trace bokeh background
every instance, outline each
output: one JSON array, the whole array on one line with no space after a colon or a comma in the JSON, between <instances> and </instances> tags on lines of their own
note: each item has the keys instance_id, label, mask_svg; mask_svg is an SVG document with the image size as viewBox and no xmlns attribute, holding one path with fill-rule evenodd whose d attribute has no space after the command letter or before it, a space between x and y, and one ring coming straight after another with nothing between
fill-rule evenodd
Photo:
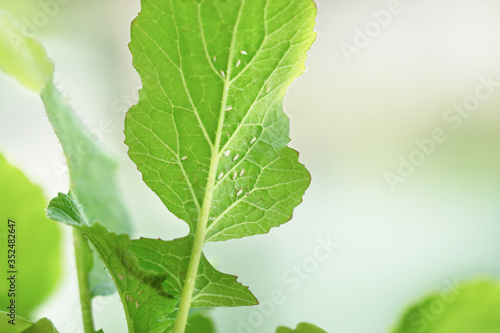
<instances>
[{"instance_id":1,"label":"bokeh background","mask_svg":"<svg viewBox=\"0 0 500 333\"><path fill-rule=\"evenodd\" d=\"M213 314L220 332L272 332L280 324L292 326L301 321L310 321L332 333L387 332L396 322L405 308L426 294L475 277L497 278L500 274L500 109L500 20L500 2L493 0L459 1L455 0L345 1L325 0L318 2L318 38L310 52L306 73L292 85L284 102L291 119L291 145L302 153L300 159L312 172L313 182L291 222L265 235L205 246L207 255L218 269L238 276L264 304L257 308L216 309ZM140 80L132 65L128 48L130 23L140 9L140 0L0 0L0 6L33 28L57 65L57 84L67 94L85 122L121 162L120 176L122 191L135 223L135 236L169 239L184 236L188 227L169 213L141 180L141 176L127 156L123 133L123 113L136 102ZM64 158L39 99L0 73L0 151L44 190L47 198L69 190ZM65 238L65 277L49 301L37 313L50 318L62 333L82 332L76 276L70 236ZM429 139L437 128L445 132L446 142L437 144L433 153L420 160L413 173L391 188L386 178L388 171L397 174L401 161L417 154L417 141ZM126 328L119 298L112 296L95 299L96 324L107 332L126 332ZM455 127L444 118L454 104L470 101L482 79L495 82L489 95ZM333 252L323 261L314 260L315 249L328 240L336 243ZM384 26L376 22L376 12L394 10ZM274 292L283 292L284 303L266 307ZM363 40L359 30L372 34Z\"/></svg>"}]
</instances>

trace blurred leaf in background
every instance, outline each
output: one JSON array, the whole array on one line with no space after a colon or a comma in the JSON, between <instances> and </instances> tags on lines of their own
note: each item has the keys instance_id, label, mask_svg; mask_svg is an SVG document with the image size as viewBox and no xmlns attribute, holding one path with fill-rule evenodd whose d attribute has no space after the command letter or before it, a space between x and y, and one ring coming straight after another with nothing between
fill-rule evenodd
<instances>
[{"instance_id":1,"label":"blurred leaf in background","mask_svg":"<svg viewBox=\"0 0 500 333\"><path fill-rule=\"evenodd\" d=\"M20 332L29 333L58 333L57 329L54 326L50 320L46 318L42 318L35 323L30 322L18 316L15 321L15 325L8 324L8 321L10 318L8 314L0 311L0 332L16 333Z\"/></svg>"},{"instance_id":2,"label":"blurred leaf in background","mask_svg":"<svg viewBox=\"0 0 500 333\"><path fill-rule=\"evenodd\" d=\"M397 326L393 333L496 333L500 332L500 282L481 280L456 286L452 289L445 290L440 293L430 295L423 300L406 311L401 321Z\"/></svg>"},{"instance_id":3,"label":"blurred leaf in background","mask_svg":"<svg viewBox=\"0 0 500 333\"><path fill-rule=\"evenodd\" d=\"M45 209L47 202L40 188L32 183L21 171L8 164L5 158L0 154L0 214L1 224L0 231L1 255L6 257L8 248L7 236L8 230L7 225L8 219L15 221L16 238L16 269L17 273L16 288L16 301L17 315L31 319L32 311L43 302L55 288L61 275L61 232L57 223L48 219L45 215ZM2 278L0 278L0 308L5 310L10 300L7 294L9 280L5 277L6 271L2 269Z\"/></svg>"},{"instance_id":4,"label":"blurred leaf in background","mask_svg":"<svg viewBox=\"0 0 500 333\"><path fill-rule=\"evenodd\" d=\"M131 232L132 227L125 206L121 200L120 193L116 179L116 172L118 165L110 152L103 148L84 126L74 111L52 82L54 65L47 55L43 46L6 12L0 11L0 68L23 85L40 94L45 106L47 115L60 141L68 161L69 172L72 190L82 204L90 224L98 221L113 231L124 232ZM89 275L89 286L91 297L112 294L116 289L98 256L94 251L92 262L95 264Z\"/></svg>"},{"instance_id":5,"label":"blurred leaf in background","mask_svg":"<svg viewBox=\"0 0 500 333\"><path fill-rule=\"evenodd\" d=\"M10 0L0 0L0 8L8 12L18 20L22 20L24 18L29 18L33 17L40 8L42 1L34 0L18 0L14 1Z\"/></svg>"},{"instance_id":6,"label":"blurred leaf in background","mask_svg":"<svg viewBox=\"0 0 500 333\"><path fill-rule=\"evenodd\" d=\"M308 323L299 323L296 329L294 330L291 329L286 327L280 327L279 326L275 333L327 333L324 330L312 324Z\"/></svg>"},{"instance_id":7,"label":"blurred leaf in background","mask_svg":"<svg viewBox=\"0 0 500 333\"><path fill-rule=\"evenodd\" d=\"M36 92L40 92L49 81L51 80L54 68L53 64L47 57L44 49L34 38L26 38L23 34L23 28L4 11L0 8L0 69L17 80L23 85Z\"/></svg>"}]
</instances>

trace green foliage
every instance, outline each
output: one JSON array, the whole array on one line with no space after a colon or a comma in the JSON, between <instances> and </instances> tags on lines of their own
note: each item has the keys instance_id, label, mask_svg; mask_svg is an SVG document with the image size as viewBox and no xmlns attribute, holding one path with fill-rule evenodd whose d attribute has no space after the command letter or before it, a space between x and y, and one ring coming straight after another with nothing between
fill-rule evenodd
<instances>
[{"instance_id":1,"label":"green foliage","mask_svg":"<svg viewBox=\"0 0 500 333\"><path fill-rule=\"evenodd\" d=\"M132 25L132 40L130 46L133 56L133 62L143 81L139 104L131 108L127 115L125 130L129 154L142 173L144 181L161 199L171 212L188 223L193 235L202 218L208 218L205 241L218 241L265 233L290 219L294 207L298 205L310 181L310 175L298 161L298 153L287 147L289 127L288 120L282 109L282 98L290 83L303 72L306 54L315 38L313 30L316 11L312 0L250 1L171 1L150 0L142 2L142 11ZM208 216L202 215L205 207Z\"/></svg>"},{"instance_id":2,"label":"green foliage","mask_svg":"<svg viewBox=\"0 0 500 333\"><path fill-rule=\"evenodd\" d=\"M117 164L107 151L103 150L102 145L97 142L83 126L68 103L53 84L49 82L44 89L41 95L49 119L59 139L67 157L72 191L81 204L90 224L99 222L115 232L131 232L130 223L125 206L120 199L119 190L116 180L116 172Z\"/></svg>"},{"instance_id":3,"label":"green foliage","mask_svg":"<svg viewBox=\"0 0 500 333\"><path fill-rule=\"evenodd\" d=\"M43 302L55 288L60 278L62 257L61 250L61 234L59 226L53 221L49 221L44 213L45 207L47 202L40 188L32 183L20 170L8 164L4 157L0 154L0 253L2 253L2 276L0 280L0 309L6 309L10 299L7 294L9 281L5 278L7 259L3 257L8 251L8 236L7 222L9 218L15 221L15 231L16 271L18 271L16 282L16 309L19 316L30 318L33 310Z\"/></svg>"},{"instance_id":4,"label":"green foliage","mask_svg":"<svg viewBox=\"0 0 500 333\"><path fill-rule=\"evenodd\" d=\"M45 106L47 115L60 141L65 154L67 156L71 186L74 194L82 204L85 213L91 224L98 221L113 231L122 232L131 232L131 226L125 205L121 201L116 180L116 172L117 164L92 136L54 85L52 79L54 67L51 60L47 56L43 47L35 40L24 33L23 29L6 14L1 11L0 16L0 68L28 88L40 93ZM89 279L90 289L92 296L108 294L114 292L114 287L109 277L105 272L98 256L94 255L93 261L95 264Z\"/></svg>"},{"instance_id":5,"label":"green foliage","mask_svg":"<svg viewBox=\"0 0 500 333\"><path fill-rule=\"evenodd\" d=\"M147 239L130 240L128 236L114 233L130 231L126 209L119 199L115 178L115 164L88 133L51 80L53 67L40 46L26 36L22 38L35 45L26 49L27 58L20 61L37 68L27 80L22 67L0 58L0 66L8 73L41 94L50 121L68 158L72 195L60 195L52 201L48 209L49 216L74 227L88 239L107 267L123 302L130 332L163 332L175 321L174 333L184 332L190 309L220 306L240 306L258 304L252 293L236 281L236 277L221 273L211 266L202 253L203 245L209 241L221 241L264 233L288 221L310 183L309 171L298 161L298 153L286 145L290 142L288 119L282 109L282 100L287 88L304 70L307 53L316 36L313 31L316 9L313 0L235 1L206 0L202 1L142 0L142 12L133 24L131 48L134 65L144 81L139 103L128 112L125 127L126 141L131 159L135 162L145 182L160 198L169 210L190 225L189 236L171 241ZM92 278L105 272L90 256L90 248L79 246L83 252L78 259L85 272L95 263L93 271L89 275L91 292L94 296L106 281ZM192 329L213 330L207 318L191 317Z\"/></svg>"},{"instance_id":6,"label":"green foliage","mask_svg":"<svg viewBox=\"0 0 500 333\"><path fill-rule=\"evenodd\" d=\"M60 194L51 201L47 210L50 217L64 223L76 226L81 230L102 257L116 285L124 306L129 325L129 332L162 332L174 322L176 306L178 302L182 287L182 282L186 273L192 246L187 238L167 242L159 239L148 239L130 240L127 235L117 235L108 231L98 223L91 226L85 224L85 218L78 219L78 223L73 216L83 216L82 212L74 212L79 206L70 195ZM214 269L204 257L200 265L193 303L193 307L236 306L257 304L256 300L247 288L238 283L235 277L221 273Z\"/></svg>"},{"instance_id":7,"label":"green foliage","mask_svg":"<svg viewBox=\"0 0 500 333\"><path fill-rule=\"evenodd\" d=\"M392 331L395 333L468 333L472 332L483 333L496 333L500 331L500 283L486 280L483 280L459 285L454 288L430 295L406 311L397 327Z\"/></svg>"},{"instance_id":8,"label":"green foliage","mask_svg":"<svg viewBox=\"0 0 500 333\"><path fill-rule=\"evenodd\" d=\"M324 330L312 324L306 323L299 323L296 329L295 330L285 327L278 327L276 333L327 333Z\"/></svg>"},{"instance_id":9,"label":"green foliage","mask_svg":"<svg viewBox=\"0 0 500 333\"><path fill-rule=\"evenodd\" d=\"M132 25L131 51L134 65L143 80L139 103L128 111L125 125L126 143L129 147L129 154L141 173L146 184L155 192L170 211L189 225L190 232L183 244L193 244L186 279L180 281L183 288L174 333L182 332L186 324L189 308L196 303L195 285L204 243L210 241L221 241L264 233L288 221L310 183L310 175L303 165L298 162L298 153L286 146L290 140L288 119L282 109L282 99L290 83L303 72L307 53L316 36L313 31L316 8L312 0L241 1L223 2L214 0L198 1L177 1L143 0L141 13Z\"/></svg>"},{"instance_id":10,"label":"green foliage","mask_svg":"<svg viewBox=\"0 0 500 333\"><path fill-rule=\"evenodd\" d=\"M35 323L30 322L18 316L16 317L15 321L15 325L12 325L7 322L11 319L8 313L0 312L0 332L9 333L58 333L58 332L50 320L46 318L42 318Z\"/></svg>"}]
</instances>

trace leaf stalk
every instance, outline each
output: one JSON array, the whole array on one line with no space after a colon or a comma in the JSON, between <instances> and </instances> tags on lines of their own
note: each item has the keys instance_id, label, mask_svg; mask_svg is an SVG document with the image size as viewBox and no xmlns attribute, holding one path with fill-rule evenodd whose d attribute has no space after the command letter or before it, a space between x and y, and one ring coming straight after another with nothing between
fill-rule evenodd
<instances>
[{"instance_id":1,"label":"leaf stalk","mask_svg":"<svg viewBox=\"0 0 500 333\"><path fill-rule=\"evenodd\" d=\"M89 289L88 272L86 265L84 251L87 251L88 245L87 240L81 231L76 228L73 228L74 247L78 281L80 299L83 323L84 329L84 333L95 333L91 302L91 297Z\"/></svg>"}]
</instances>

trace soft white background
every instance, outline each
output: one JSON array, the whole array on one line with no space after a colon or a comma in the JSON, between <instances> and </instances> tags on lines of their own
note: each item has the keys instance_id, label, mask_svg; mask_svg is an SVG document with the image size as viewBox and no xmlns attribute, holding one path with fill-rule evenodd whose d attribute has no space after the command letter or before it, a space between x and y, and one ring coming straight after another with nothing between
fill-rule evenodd
<instances>
[{"instance_id":1,"label":"soft white background","mask_svg":"<svg viewBox=\"0 0 500 333\"><path fill-rule=\"evenodd\" d=\"M475 92L479 77L492 75L500 81L499 2L492 0L464 1L400 0L401 11L350 63L341 51L341 42L353 44L356 26L362 29L373 19L371 12L388 9L388 1L344 1L324 0L319 4L318 39L311 51L306 73L293 84L284 102L291 119L292 146L301 152L301 160L313 174L312 184L291 222L266 235L206 246L206 252L213 263L223 271L237 275L262 300L269 300L273 290L283 290L287 302L277 306L253 332L272 332L279 324L294 325L301 321L313 322L332 333L387 332L397 320L404 308L430 291L447 288L447 284L476 277L498 277L500 273L500 150L500 88L454 131L442 118L446 110ZM90 128L98 129L122 163L121 176L123 192L136 226L136 236L170 238L182 236L187 230L185 224L173 217L150 190L141 182L140 175L127 157L122 134L124 112L135 102L140 81L132 66L128 47L130 23L140 9L139 0L71 0L40 31L40 38L57 64L57 81ZM67 179L58 170L64 158L38 99L4 76L0 74L0 149L11 162L26 172L32 180L43 187L48 198L68 189ZM38 314L52 319L62 333L81 332L78 297L71 242L69 236L65 245L65 275L60 287ZM404 182L391 191L384 177L386 171L397 172L399 155L407 156L416 148L415 140L426 139L438 126L446 131L448 139ZM293 291L283 275L310 260L318 243L318 237L333 239L340 247ZM118 297L96 299L96 323L107 332L122 332L126 330ZM213 312L220 332L237 332L241 321L259 320L259 307L232 309L219 309ZM27 18L41 9L34 0ZM114 123L114 129L102 131L103 121Z\"/></svg>"}]
</instances>

